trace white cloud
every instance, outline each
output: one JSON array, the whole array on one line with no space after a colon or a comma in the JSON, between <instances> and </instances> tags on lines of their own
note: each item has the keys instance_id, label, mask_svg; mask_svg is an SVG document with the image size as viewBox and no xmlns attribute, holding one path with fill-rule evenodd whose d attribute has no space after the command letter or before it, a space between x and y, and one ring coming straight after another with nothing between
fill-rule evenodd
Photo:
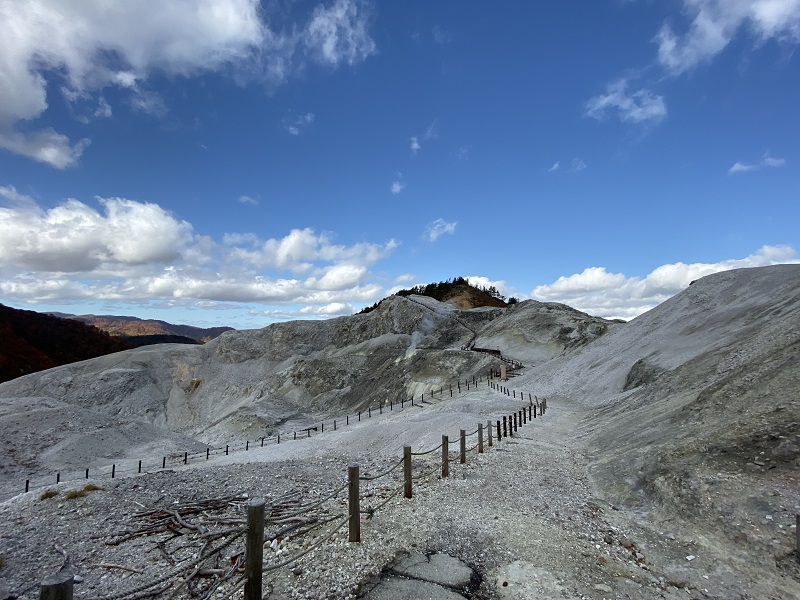
<instances>
[{"instance_id":1,"label":"white cloud","mask_svg":"<svg viewBox=\"0 0 800 600\"><path fill-rule=\"evenodd\" d=\"M438 119L434 119L431 124L427 127L423 137L424 140L438 139L439 134L438 131L439 126L438 125Z\"/></svg>"},{"instance_id":2,"label":"white cloud","mask_svg":"<svg viewBox=\"0 0 800 600\"><path fill-rule=\"evenodd\" d=\"M58 169L63 169L74 166L78 163L81 156L90 143L89 138L84 138L73 144L66 135L60 134L50 128L26 134L15 131L4 131L0 120L0 147L11 152L49 165Z\"/></svg>"},{"instance_id":3,"label":"white cloud","mask_svg":"<svg viewBox=\"0 0 800 600\"><path fill-rule=\"evenodd\" d=\"M314 316L331 317L351 315L355 312L355 308L349 303L336 302L321 306L305 306L298 311L300 315L308 316L309 315Z\"/></svg>"},{"instance_id":4,"label":"white cloud","mask_svg":"<svg viewBox=\"0 0 800 600\"><path fill-rule=\"evenodd\" d=\"M319 60L332 66L338 66L342 61L351 65L362 62L376 51L376 46L366 30L369 16L367 6L359 0L336 0L331 7L317 6L314 11L311 20L304 33L304 43Z\"/></svg>"},{"instance_id":5,"label":"white cloud","mask_svg":"<svg viewBox=\"0 0 800 600\"><path fill-rule=\"evenodd\" d=\"M585 116L600 120L605 119L609 113L615 113L623 122L634 123L646 123L657 124L666 117L667 113L666 105L662 96L655 95L647 89L641 89L632 93L627 92L628 82L624 79L620 79L607 86L606 93L590 99L586 104Z\"/></svg>"},{"instance_id":6,"label":"white cloud","mask_svg":"<svg viewBox=\"0 0 800 600\"><path fill-rule=\"evenodd\" d=\"M466 279L470 285L480 288L487 288L493 287L501 294L505 296L509 295L509 288L504 280L492 280L484 276L467 276Z\"/></svg>"},{"instance_id":7,"label":"white cloud","mask_svg":"<svg viewBox=\"0 0 800 600\"><path fill-rule=\"evenodd\" d=\"M417 278L411 274L401 274L394 279L394 284L402 284L410 282L415 280Z\"/></svg>"},{"instance_id":8,"label":"white cloud","mask_svg":"<svg viewBox=\"0 0 800 600\"><path fill-rule=\"evenodd\" d=\"M283 126L291 135L296 136L300 134L302 130L314 121L314 113L309 112L307 113L296 117L285 119L283 121Z\"/></svg>"},{"instance_id":9,"label":"white cloud","mask_svg":"<svg viewBox=\"0 0 800 600\"><path fill-rule=\"evenodd\" d=\"M729 174L759 170L765 167L770 167L775 168L784 166L786 163L785 159L771 157L768 155L764 155L759 163L752 163L750 164L737 161L728 171Z\"/></svg>"},{"instance_id":10,"label":"white cloud","mask_svg":"<svg viewBox=\"0 0 800 600\"><path fill-rule=\"evenodd\" d=\"M105 215L73 198L59 206L45 211L39 209L31 198L24 208L0 208L0 262L43 272L81 272L142 264L167 262L179 257L182 249L191 240L191 227L187 222L177 220L157 205L116 198L100 199Z\"/></svg>"},{"instance_id":11,"label":"white cloud","mask_svg":"<svg viewBox=\"0 0 800 600\"><path fill-rule=\"evenodd\" d=\"M383 258L399 245L394 239L384 244L359 243L351 246L333 245L326 234L318 234L309 228L301 229L294 229L282 239L273 238L263 241L251 234L243 235L226 235L222 241L229 248L226 252L230 259L241 262L249 267L262 268L270 268L297 273L306 273L314 268L316 262L344 262L357 265L369 265Z\"/></svg>"},{"instance_id":12,"label":"white cloud","mask_svg":"<svg viewBox=\"0 0 800 600\"><path fill-rule=\"evenodd\" d=\"M470 146L460 146L457 151L456 156L457 160L465 161L469 160Z\"/></svg>"},{"instance_id":13,"label":"white cloud","mask_svg":"<svg viewBox=\"0 0 800 600\"><path fill-rule=\"evenodd\" d=\"M112 109L110 105L105 98L101 96L98 101L98 105L93 115L97 118L110 118L112 115Z\"/></svg>"},{"instance_id":14,"label":"white cloud","mask_svg":"<svg viewBox=\"0 0 800 600\"><path fill-rule=\"evenodd\" d=\"M396 179L392 183L390 190L395 196L401 192L406 188L406 184L403 180L403 174L398 172Z\"/></svg>"},{"instance_id":15,"label":"white cloud","mask_svg":"<svg viewBox=\"0 0 800 600\"><path fill-rule=\"evenodd\" d=\"M46 129L17 129L19 122L39 119L48 107L48 79L44 76L54 74L65 83L58 87L69 101L101 93L104 88L114 86L127 91L130 108L158 116L168 111L164 99L148 88L148 79L154 71L169 76L189 77L202 72L215 71L233 74L240 82L257 81L278 85L313 61L335 68L344 63L352 65L362 61L377 50L368 32L369 12L361 0L337 0L327 5L317 5L304 23L284 23L263 21L260 0L217 0L205 2L174 0L167 2L112 2L93 0L54 3L50 0L27 0L23 2L4 2L0 22L0 147L62 169L76 164L89 140L72 142L62 133ZM110 116L110 106L100 99L96 117Z\"/></svg>"},{"instance_id":16,"label":"white cloud","mask_svg":"<svg viewBox=\"0 0 800 600\"><path fill-rule=\"evenodd\" d=\"M560 169L560 161L556 161L547 171L550 172L554 172Z\"/></svg>"},{"instance_id":17,"label":"white cloud","mask_svg":"<svg viewBox=\"0 0 800 600\"><path fill-rule=\"evenodd\" d=\"M19 193L14 186L0 186L0 197L4 198L7 202L14 206L21 207L28 207L34 209L38 208L34 199L29 196Z\"/></svg>"},{"instance_id":18,"label":"white cloud","mask_svg":"<svg viewBox=\"0 0 800 600\"><path fill-rule=\"evenodd\" d=\"M438 119L434 119L426 129L421 138L425 141L438 139L439 134L438 131ZM413 155L416 155L422 147L420 140L420 136L412 136L410 139L410 149Z\"/></svg>"},{"instance_id":19,"label":"white cloud","mask_svg":"<svg viewBox=\"0 0 800 600\"><path fill-rule=\"evenodd\" d=\"M800 263L796 251L790 246L764 246L756 253L745 258L728 260L717 263L669 264L658 267L644 278L630 277L620 273L610 273L603 267L591 267L578 274L560 278L551 284L538 286L531 293L532 298L540 301L559 302L596 316L615 318L631 319L659 304L687 287L693 280L718 272L732 269L788 263Z\"/></svg>"},{"instance_id":20,"label":"white cloud","mask_svg":"<svg viewBox=\"0 0 800 600\"><path fill-rule=\"evenodd\" d=\"M428 225L424 234L424 238L431 242L435 242L441 236L445 234L453 235L457 226L457 222L449 223L440 218L428 224Z\"/></svg>"},{"instance_id":21,"label":"white cloud","mask_svg":"<svg viewBox=\"0 0 800 600\"><path fill-rule=\"evenodd\" d=\"M259 200L248 195L242 195L238 198L238 202L242 204L257 205L259 204Z\"/></svg>"},{"instance_id":22,"label":"white cloud","mask_svg":"<svg viewBox=\"0 0 800 600\"><path fill-rule=\"evenodd\" d=\"M363 265L343 264L339 264L326 268L322 277L310 279L309 282L315 289L333 291L338 291L350 288L360 283L368 270Z\"/></svg>"},{"instance_id":23,"label":"white cloud","mask_svg":"<svg viewBox=\"0 0 800 600\"><path fill-rule=\"evenodd\" d=\"M318 306L321 316L335 304L371 303L383 295L382 287L371 282L370 266L390 254L399 244L393 240L383 244L365 243L342 245L332 243L328 234L318 234L310 229L294 229L282 238L262 239L251 233L230 233L218 241L194 232L192 226L154 204L121 198L97 198L99 209L71 198L51 209L42 209L34 199L9 186L0 186L0 296L21 303L62 303L74 301L164 302L185 305L210 302L253 302Z\"/></svg>"},{"instance_id":24,"label":"white cloud","mask_svg":"<svg viewBox=\"0 0 800 600\"><path fill-rule=\"evenodd\" d=\"M432 30L433 39L436 43L440 45L444 45L449 43L453 41L453 36L450 32L445 30L439 26L435 25Z\"/></svg>"},{"instance_id":25,"label":"white cloud","mask_svg":"<svg viewBox=\"0 0 800 600\"><path fill-rule=\"evenodd\" d=\"M397 195L405 189L406 184L400 180L395 180L391 185L391 194Z\"/></svg>"},{"instance_id":26,"label":"white cloud","mask_svg":"<svg viewBox=\"0 0 800 600\"><path fill-rule=\"evenodd\" d=\"M150 91L141 89L137 86L130 100L130 105L134 110L156 117L162 117L167 114L168 110L166 103L160 94Z\"/></svg>"},{"instance_id":27,"label":"white cloud","mask_svg":"<svg viewBox=\"0 0 800 600\"><path fill-rule=\"evenodd\" d=\"M580 172L586 169L587 165L583 159L575 157L571 162L570 169L571 172Z\"/></svg>"},{"instance_id":28,"label":"white cloud","mask_svg":"<svg viewBox=\"0 0 800 600\"><path fill-rule=\"evenodd\" d=\"M683 13L690 21L687 31L682 35L676 34L669 23L665 23L654 40L658 45L658 61L673 74L679 74L711 60L728 46L741 30L746 30L760 43L772 39L788 43L800 43L800 0L683 0Z\"/></svg>"}]
</instances>

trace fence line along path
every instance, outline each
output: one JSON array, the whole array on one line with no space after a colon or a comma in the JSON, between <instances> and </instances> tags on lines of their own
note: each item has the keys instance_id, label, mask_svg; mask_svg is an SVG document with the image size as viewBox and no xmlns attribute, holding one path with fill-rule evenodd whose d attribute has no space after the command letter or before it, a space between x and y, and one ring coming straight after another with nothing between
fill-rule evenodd
<instances>
[{"instance_id":1,"label":"fence line along path","mask_svg":"<svg viewBox=\"0 0 800 600\"><path fill-rule=\"evenodd\" d=\"M29 475L20 486L20 493L46 489L63 483L107 479L144 474L210 460L236 452L245 452L260 447L305 439L319 433L335 431L354 423L388 412L404 410L408 407L420 408L426 403L424 391L418 398L413 395L408 399L403 399L399 402L374 401L365 408L355 413L328 419L301 429L226 444L218 447L208 446L203 450L195 452L184 451L147 459L128 459L109 465L91 468L59 470L50 475ZM477 390L481 385L524 400L526 392L509 391L499 383L500 371L491 369L486 375L466 377L446 386L430 387L427 393L428 400L454 398L460 395ZM527 397L533 402L534 396L528 393Z\"/></svg>"},{"instance_id":2,"label":"fence line along path","mask_svg":"<svg viewBox=\"0 0 800 600\"><path fill-rule=\"evenodd\" d=\"M350 465L343 483L320 498L304 498L300 493L267 502L263 497L246 501L241 498L224 498L207 501L194 501L177 506L140 512L133 516L140 521L139 529L128 527L104 542L118 544L136 538L173 532L175 528L197 532L203 541L200 550L187 552L185 541L181 550L184 554L171 557L174 567L161 575L120 590L110 596L100 596L97 600L142 600L146 598L172 598L182 593L207 600L215 593L228 589L227 598L243 589L246 600L263 598L265 581L273 571L294 564L320 546L331 541L343 528L347 527L347 541L356 543L362 540L362 524L367 523L390 502L397 498L413 499L415 486L423 485L432 476L447 479L451 460L464 465L472 454L479 455L515 436L524 425L532 424L537 409L544 415L545 404L532 401L503 417L504 429L500 428L500 420L477 423L474 430L460 429L457 436L442 435L442 443L433 448L414 451L411 446L404 446L402 456L387 468L373 475L362 475L358 464ZM74 583L72 577L56 574L41 580L39 597L57 600L72 600ZM309 536L313 531L317 538L296 553L278 558L271 552L264 559L264 549L291 535L298 537ZM216 516L217 530L213 532L197 523L210 521L209 511L219 510L231 507L242 516ZM209 561L224 551L235 557L228 568L214 568ZM340 512L337 499L347 490L346 512ZM458 450L450 451L451 441Z\"/></svg>"}]
</instances>

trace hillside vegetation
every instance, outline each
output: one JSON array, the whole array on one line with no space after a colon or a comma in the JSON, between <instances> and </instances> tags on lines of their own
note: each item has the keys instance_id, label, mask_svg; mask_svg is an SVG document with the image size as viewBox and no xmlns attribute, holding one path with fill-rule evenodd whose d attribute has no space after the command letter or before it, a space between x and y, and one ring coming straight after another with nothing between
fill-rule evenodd
<instances>
[{"instance_id":1,"label":"hillside vegetation","mask_svg":"<svg viewBox=\"0 0 800 600\"><path fill-rule=\"evenodd\" d=\"M0 304L0 382L59 366L143 346L168 343L191 344L202 344L233 328L227 327L202 328L185 325L177 325L155 320L145 320L134 317L56 314L48 314L12 308Z\"/></svg>"},{"instance_id":2,"label":"hillside vegetation","mask_svg":"<svg viewBox=\"0 0 800 600\"><path fill-rule=\"evenodd\" d=\"M203 343L215 338L227 331L234 330L230 327L219 327L205 328L169 323L164 321L125 316L101 315L68 315L64 314L59 316L80 321L91 325L114 336L126 339L145 337L156 340L155 336L177 336L191 341L177 343ZM158 341L152 341L148 343L168 343L177 340L162 339ZM133 341L136 346L145 345L140 341Z\"/></svg>"},{"instance_id":3,"label":"hillside vegetation","mask_svg":"<svg viewBox=\"0 0 800 600\"><path fill-rule=\"evenodd\" d=\"M95 327L87 324L31 311L15 309L0 304L0 381L7 381L31 373L128 349L130 346Z\"/></svg>"},{"instance_id":4,"label":"hillside vegetation","mask_svg":"<svg viewBox=\"0 0 800 600\"><path fill-rule=\"evenodd\" d=\"M512 297L507 300L494 286L482 287L473 286L464 278L460 276L436 283L431 283L397 291L395 295L403 297L414 295L424 296L465 309L484 307L492 307L505 308L518 302L517 298ZM374 311L383 300L361 310L362 314Z\"/></svg>"}]
</instances>

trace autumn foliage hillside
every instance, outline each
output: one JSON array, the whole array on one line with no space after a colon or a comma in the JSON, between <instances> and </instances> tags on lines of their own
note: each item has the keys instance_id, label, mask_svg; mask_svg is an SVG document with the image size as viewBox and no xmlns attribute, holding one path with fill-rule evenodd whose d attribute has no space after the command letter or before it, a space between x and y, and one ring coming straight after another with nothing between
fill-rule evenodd
<instances>
[{"instance_id":1,"label":"autumn foliage hillside","mask_svg":"<svg viewBox=\"0 0 800 600\"><path fill-rule=\"evenodd\" d=\"M128 349L130 346L93 326L77 321L24 310L15 309L0 304L0 382L38 371Z\"/></svg>"}]
</instances>

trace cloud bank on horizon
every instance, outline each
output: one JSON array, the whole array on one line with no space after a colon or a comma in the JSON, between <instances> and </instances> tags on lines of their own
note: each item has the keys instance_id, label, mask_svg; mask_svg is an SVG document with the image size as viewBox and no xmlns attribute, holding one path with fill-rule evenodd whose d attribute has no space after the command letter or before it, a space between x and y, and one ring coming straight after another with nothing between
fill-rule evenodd
<instances>
[{"instance_id":1,"label":"cloud bank on horizon","mask_svg":"<svg viewBox=\"0 0 800 600\"><path fill-rule=\"evenodd\" d=\"M367 281L369 268L395 250L399 243L393 239L381 244L335 245L326 234L307 229L294 230L281 239L260 239L252 234L227 235L219 241L195 232L191 224L176 218L158 205L119 198L96 198L100 211L72 198L54 209L43 210L34 200L8 187L0 187L0 196L13 206L0 208L0 291L3 297L32 304L75 303L86 301L121 301L141 305L154 301L174 304L199 302L218 303L252 302L301 307L274 311L273 318L302 318L339 316L355 313L355 305L373 302L413 281L413 275L396 278L391 289ZM536 286L529 294L519 292L505 282L478 275L466 277L473 285L496 288L504 295L547 302L561 302L598 317L632 319L686 288L695 279L724 270L800 262L796 250L789 246L764 246L750 256L709 264L666 264L641 277L609 272L603 267L587 267L583 272L558 278L554 283ZM444 234L453 234L457 224L438 219L429 225L424 235L431 243ZM287 277L263 276L264 270L287 273Z\"/></svg>"},{"instance_id":2,"label":"cloud bank on horizon","mask_svg":"<svg viewBox=\"0 0 800 600\"><path fill-rule=\"evenodd\" d=\"M266 0L224 0L129 3L0 0L0 301L34 309L107 311L248 327L291 318L322 318L350 314L399 288L475 272L470 281L518 298L563 302L593 315L630 320L707 274L734 268L798 262L798 122L800 0L682 0L672 3L591 3L579 23L565 7L524 3L487 10L483 2L452 2L444 12L425 6L416 11L368 0L319 0L302 5ZM592 22L617 24L613 44Z\"/></svg>"}]
</instances>

